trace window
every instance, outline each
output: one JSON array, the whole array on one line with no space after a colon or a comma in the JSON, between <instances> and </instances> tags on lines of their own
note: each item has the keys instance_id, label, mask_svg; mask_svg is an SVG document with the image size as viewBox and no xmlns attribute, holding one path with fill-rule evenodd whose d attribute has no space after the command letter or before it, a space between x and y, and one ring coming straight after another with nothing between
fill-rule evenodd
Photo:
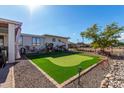
<instances>
[{"instance_id":1,"label":"window","mask_svg":"<svg viewBox=\"0 0 124 93\"><path fill-rule=\"evenodd\" d=\"M2 36L0 36L0 46L4 46L4 37Z\"/></svg>"},{"instance_id":2,"label":"window","mask_svg":"<svg viewBox=\"0 0 124 93\"><path fill-rule=\"evenodd\" d=\"M51 40L54 42L56 42L56 39L54 38Z\"/></svg>"},{"instance_id":3,"label":"window","mask_svg":"<svg viewBox=\"0 0 124 93\"><path fill-rule=\"evenodd\" d=\"M38 38L35 40L37 41L37 45L40 45L41 40L42 39Z\"/></svg>"},{"instance_id":4,"label":"window","mask_svg":"<svg viewBox=\"0 0 124 93\"><path fill-rule=\"evenodd\" d=\"M36 45L36 38L32 38L32 45Z\"/></svg>"},{"instance_id":5,"label":"window","mask_svg":"<svg viewBox=\"0 0 124 93\"><path fill-rule=\"evenodd\" d=\"M40 45L41 39L36 37L33 37L32 40L32 45Z\"/></svg>"},{"instance_id":6,"label":"window","mask_svg":"<svg viewBox=\"0 0 124 93\"><path fill-rule=\"evenodd\" d=\"M21 41L19 41L21 46L22 44L23 46L23 35L22 37L21 35L19 40Z\"/></svg>"}]
</instances>

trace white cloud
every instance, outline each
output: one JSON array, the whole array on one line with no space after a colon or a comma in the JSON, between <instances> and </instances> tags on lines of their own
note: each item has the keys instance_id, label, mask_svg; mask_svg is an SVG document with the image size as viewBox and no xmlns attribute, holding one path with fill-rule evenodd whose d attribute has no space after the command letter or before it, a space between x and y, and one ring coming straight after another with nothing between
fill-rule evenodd
<instances>
[{"instance_id":1,"label":"white cloud","mask_svg":"<svg viewBox=\"0 0 124 93\"><path fill-rule=\"evenodd\" d=\"M122 34L120 36L122 37L118 38L118 40L123 41L124 41L124 33L120 33Z\"/></svg>"}]
</instances>

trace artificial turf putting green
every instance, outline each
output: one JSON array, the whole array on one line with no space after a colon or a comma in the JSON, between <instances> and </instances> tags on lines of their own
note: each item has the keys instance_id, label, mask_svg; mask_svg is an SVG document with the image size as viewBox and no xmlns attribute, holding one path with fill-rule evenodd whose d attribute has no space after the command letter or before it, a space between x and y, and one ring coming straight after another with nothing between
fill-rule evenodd
<instances>
[{"instance_id":1,"label":"artificial turf putting green","mask_svg":"<svg viewBox=\"0 0 124 93\"><path fill-rule=\"evenodd\" d=\"M54 64L55 64L59 66L66 67L70 67L78 65L83 61L85 61L93 59L93 57L86 56L75 54L73 55L71 55L54 58L52 57L46 57L46 59L47 59L53 63Z\"/></svg>"},{"instance_id":2,"label":"artificial turf putting green","mask_svg":"<svg viewBox=\"0 0 124 93\"><path fill-rule=\"evenodd\" d=\"M56 52L47 54L33 55L28 55L28 59L29 57L33 62L34 63L40 68L44 71L50 76L57 82L60 84L64 82L65 81L78 73L78 68L81 67L82 67L82 71L83 70L87 68L100 61L101 59L100 57L96 56L87 55L79 53L71 53L59 52Z\"/></svg>"}]
</instances>

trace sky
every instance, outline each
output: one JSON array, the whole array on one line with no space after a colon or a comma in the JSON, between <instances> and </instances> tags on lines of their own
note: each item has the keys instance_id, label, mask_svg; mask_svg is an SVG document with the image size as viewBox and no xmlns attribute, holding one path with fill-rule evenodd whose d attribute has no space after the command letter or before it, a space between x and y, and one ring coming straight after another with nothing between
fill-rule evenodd
<instances>
[{"instance_id":1,"label":"sky","mask_svg":"<svg viewBox=\"0 0 124 93\"><path fill-rule=\"evenodd\" d=\"M23 23L22 28L22 33L35 34L41 35L44 34L49 34L62 36L69 37L71 42L82 42L83 40L80 35L81 32L86 30L86 29L94 24L97 24L103 28L105 27L105 25L115 22L119 24L120 26L124 26L124 6L82 6L77 5L59 6L31 6L7 6L1 5L0 8L0 18L2 18L14 20L19 21ZM84 40L85 43L89 43L91 41L87 39ZM122 34L122 36L121 40L124 40L124 34Z\"/></svg>"}]
</instances>

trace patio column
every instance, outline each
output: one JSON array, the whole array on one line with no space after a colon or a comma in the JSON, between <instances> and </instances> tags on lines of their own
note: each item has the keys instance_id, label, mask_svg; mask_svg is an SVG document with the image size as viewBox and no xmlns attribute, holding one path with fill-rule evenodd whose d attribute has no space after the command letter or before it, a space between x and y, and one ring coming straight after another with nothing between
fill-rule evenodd
<instances>
[{"instance_id":1,"label":"patio column","mask_svg":"<svg viewBox=\"0 0 124 93\"><path fill-rule=\"evenodd\" d=\"M9 24L8 27L8 62L11 63L15 62L15 25L13 24Z\"/></svg>"}]
</instances>

